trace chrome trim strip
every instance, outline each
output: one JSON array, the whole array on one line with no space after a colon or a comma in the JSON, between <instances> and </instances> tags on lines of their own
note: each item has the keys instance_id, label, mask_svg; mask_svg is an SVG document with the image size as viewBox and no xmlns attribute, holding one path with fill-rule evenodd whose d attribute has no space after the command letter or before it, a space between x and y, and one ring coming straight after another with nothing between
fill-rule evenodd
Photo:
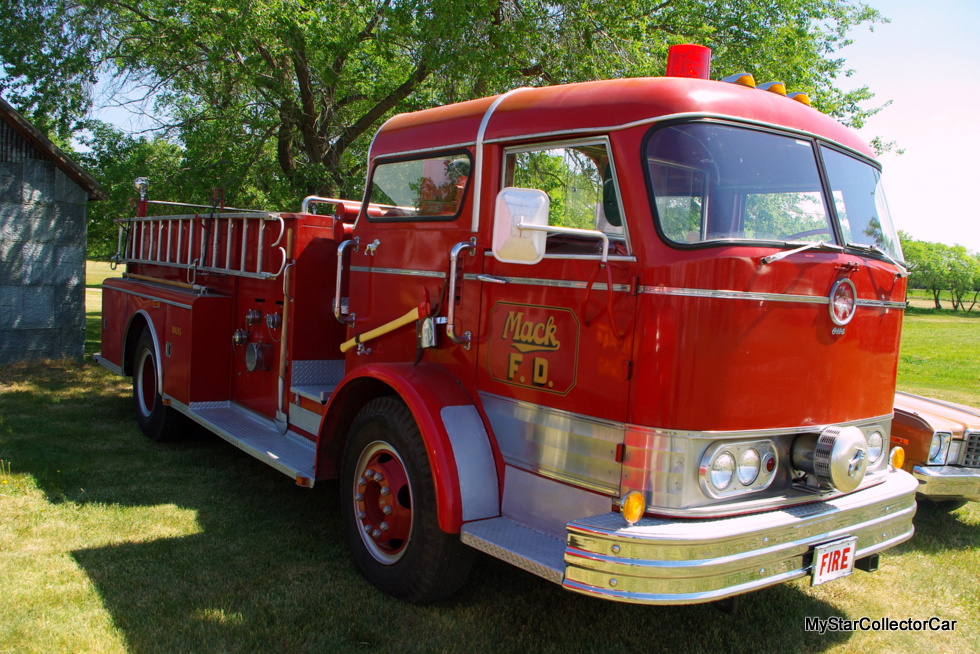
<instances>
[{"instance_id":1,"label":"chrome trim strip","mask_svg":"<svg viewBox=\"0 0 980 654\"><path fill-rule=\"evenodd\" d=\"M386 268L357 266L349 266L348 270L354 272L388 274L415 277L420 277L444 279L446 276L446 272L417 270L409 269Z\"/></svg>"},{"instance_id":2,"label":"chrome trim strip","mask_svg":"<svg viewBox=\"0 0 980 654\"><path fill-rule=\"evenodd\" d=\"M682 120L711 119L764 128L814 139L824 143L832 143L838 147L859 157L864 161L872 163L880 170L880 165L872 160L864 153L856 150L818 134L777 124L724 114L708 112L682 112L641 119L624 124L591 127L495 138L484 142L488 144L548 138L564 135L586 135L626 130L631 128L663 122Z\"/></svg>"},{"instance_id":3,"label":"chrome trim strip","mask_svg":"<svg viewBox=\"0 0 980 654\"><path fill-rule=\"evenodd\" d=\"M633 427L660 435L687 438L696 438L717 440L726 439L751 439L806 433L818 433L830 425L802 425L794 427L745 430L713 431L674 430L628 424L616 421L599 419L594 417L538 405L525 401L480 391L479 396L484 403L497 401L527 410L547 412L564 421L583 420L610 428L625 430ZM868 426L891 422L893 414L832 423L835 426Z\"/></svg>"},{"instance_id":4,"label":"chrome trim strip","mask_svg":"<svg viewBox=\"0 0 980 654\"><path fill-rule=\"evenodd\" d=\"M468 141L458 143L435 146L411 150L406 150L382 154L375 157L375 162L382 162L387 159L444 151L464 149L472 147L476 145L476 141ZM377 133L380 134L384 127L383 125L381 129Z\"/></svg>"},{"instance_id":5,"label":"chrome trim strip","mask_svg":"<svg viewBox=\"0 0 980 654\"><path fill-rule=\"evenodd\" d=\"M903 310L907 307L907 303L900 302L873 300L868 300L856 299L856 306L861 307L896 309Z\"/></svg>"},{"instance_id":6,"label":"chrome trim strip","mask_svg":"<svg viewBox=\"0 0 980 654\"><path fill-rule=\"evenodd\" d=\"M475 152L474 175L475 179L473 191L473 201L471 223L471 230L474 234L479 231L483 178L485 134L490 120L497 107L506 99L512 95L526 88L522 87L512 89L498 96L486 110L479 126L474 146Z\"/></svg>"},{"instance_id":7,"label":"chrome trim strip","mask_svg":"<svg viewBox=\"0 0 980 654\"><path fill-rule=\"evenodd\" d=\"M507 284L527 285L528 286L561 288L587 290L589 282L564 280L546 279L524 278L504 276L498 276L498 279L504 280ZM632 292L632 287L628 284L614 284L613 287L614 292L624 292L628 293ZM601 282L596 282L592 285L592 289L604 291L608 289L608 284ZM475 280L479 281L479 273L464 274L464 280Z\"/></svg>"},{"instance_id":8,"label":"chrome trim strip","mask_svg":"<svg viewBox=\"0 0 980 654\"><path fill-rule=\"evenodd\" d=\"M601 255L585 254L550 254L546 253L542 259L560 260L601 261ZM636 262L636 257L633 255L609 255L606 261L615 262Z\"/></svg>"},{"instance_id":9,"label":"chrome trim strip","mask_svg":"<svg viewBox=\"0 0 980 654\"><path fill-rule=\"evenodd\" d=\"M730 290L702 289L641 285L638 291L643 294L723 299L746 300L764 302L778 302L801 303L820 305L829 305L829 296L819 296L754 292ZM856 306L875 308L898 309L906 309L906 303L865 299L857 299Z\"/></svg>"},{"instance_id":10,"label":"chrome trim strip","mask_svg":"<svg viewBox=\"0 0 980 654\"><path fill-rule=\"evenodd\" d=\"M917 482L908 474L897 470L883 484L828 500L764 512L721 519L688 519L644 518L629 528L618 513L608 513L571 522L568 526L564 587L574 591L619 601L648 604L670 604L707 602L801 577L812 572L812 547L848 536L858 537L856 559L872 555L907 540L914 534L915 492Z\"/></svg>"}]
</instances>

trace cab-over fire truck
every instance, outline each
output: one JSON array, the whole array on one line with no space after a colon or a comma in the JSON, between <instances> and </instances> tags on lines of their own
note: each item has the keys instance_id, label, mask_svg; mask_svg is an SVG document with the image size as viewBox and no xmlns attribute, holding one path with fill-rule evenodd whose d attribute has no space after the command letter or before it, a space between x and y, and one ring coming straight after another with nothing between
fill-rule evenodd
<instances>
[{"instance_id":1,"label":"cab-over fire truck","mask_svg":"<svg viewBox=\"0 0 980 654\"><path fill-rule=\"evenodd\" d=\"M899 469L902 449L889 446L906 274L871 150L855 134L779 84L757 86L749 74L710 81L706 48L674 47L664 78L626 79L514 90L501 95L392 117L372 140L364 201L307 197L298 213L252 212L220 208L185 215L147 216L144 184L139 217L121 221L118 258L126 273L104 283L101 364L131 378L138 422L148 437L164 441L190 419L306 486L338 476L348 542L360 573L382 590L411 602L434 602L461 586L477 549L578 592L626 602L660 604L708 602L809 575L815 584L877 566L878 553L911 537L916 481Z\"/></svg>"}]
</instances>

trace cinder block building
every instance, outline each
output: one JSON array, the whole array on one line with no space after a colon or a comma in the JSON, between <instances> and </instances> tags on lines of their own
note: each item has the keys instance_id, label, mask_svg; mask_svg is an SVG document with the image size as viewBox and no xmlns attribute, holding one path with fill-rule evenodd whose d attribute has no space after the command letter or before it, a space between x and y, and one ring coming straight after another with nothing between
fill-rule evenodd
<instances>
[{"instance_id":1,"label":"cinder block building","mask_svg":"<svg viewBox=\"0 0 980 654\"><path fill-rule=\"evenodd\" d=\"M0 97L0 366L16 361L82 356L85 336L85 294L86 210L88 201L107 198L97 182Z\"/></svg>"}]
</instances>

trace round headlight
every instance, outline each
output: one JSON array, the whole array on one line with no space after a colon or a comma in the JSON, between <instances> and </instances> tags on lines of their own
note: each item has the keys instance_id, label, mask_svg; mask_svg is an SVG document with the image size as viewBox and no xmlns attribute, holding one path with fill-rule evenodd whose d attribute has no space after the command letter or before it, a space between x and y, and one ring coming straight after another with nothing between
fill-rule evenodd
<instances>
[{"instance_id":1,"label":"round headlight","mask_svg":"<svg viewBox=\"0 0 980 654\"><path fill-rule=\"evenodd\" d=\"M710 467L709 476L712 485L718 490L724 490L731 484L734 476L735 466L735 462L734 457L727 451L721 453L715 458Z\"/></svg>"},{"instance_id":2,"label":"round headlight","mask_svg":"<svg viewBox=\"0 0 980 654\"><path fill-rule=\"evenodd\" d=\"M868 438L868 454L871 465L877 463L881 458L883 451L883 436L881 432L876 430L877 431L872 432Z\"/></svg>"},{"instance_id":3,"label":"round headlight","mask_svg":"<svg viewBox=\"0 0 980 654\"><path fill-rule=\"evenodd\" d=\"M935 432L930 447L928 464L945 464L945 462L948 451L951 436L949 433Z\"/></svg>"},{"instance_id":4,"label":"round headlight","mask_svg":"<svg viewBox=\"0 0 980 654\"><path fill-rule=\"evenodd\" d=\"M752 484L759 475L761 458L759 453L756 449L750 448L742 452L739 459L736 473L739 481L744 486L748 486Z\"/></svg>"}]
</instances>

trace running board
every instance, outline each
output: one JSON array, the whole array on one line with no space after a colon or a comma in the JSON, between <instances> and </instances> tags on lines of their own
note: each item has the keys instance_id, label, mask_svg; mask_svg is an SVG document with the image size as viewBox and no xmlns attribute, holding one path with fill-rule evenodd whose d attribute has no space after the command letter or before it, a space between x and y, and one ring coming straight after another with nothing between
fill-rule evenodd
<instances>
[{"instance_id":1,"label":"running board","mask_svg":"<svg viewBox=\"0 0 980 654\"><path fill-rule=\"evenodd\" d=\"M235 403L229 402L193 402L188 406L171 399L172 406L233 445L294 479L299 486L312 487L315 479L316 444L291 431L287 431L285 435L279 433L273 420L259 415Z\"/></svg>"},{"instance_id":2,"label":"running board","mask_svg":"<svg viewBox=\"0 0 980 654\"><path fill-rule=\"evenodd\" d=\"M461 529L461 539L463 543L550 581L560 584L563 582L565 567L564 557L565 543L561 540L534 530L505 517L499 517L464 524Z\"/></svg>"}]
</instances>

